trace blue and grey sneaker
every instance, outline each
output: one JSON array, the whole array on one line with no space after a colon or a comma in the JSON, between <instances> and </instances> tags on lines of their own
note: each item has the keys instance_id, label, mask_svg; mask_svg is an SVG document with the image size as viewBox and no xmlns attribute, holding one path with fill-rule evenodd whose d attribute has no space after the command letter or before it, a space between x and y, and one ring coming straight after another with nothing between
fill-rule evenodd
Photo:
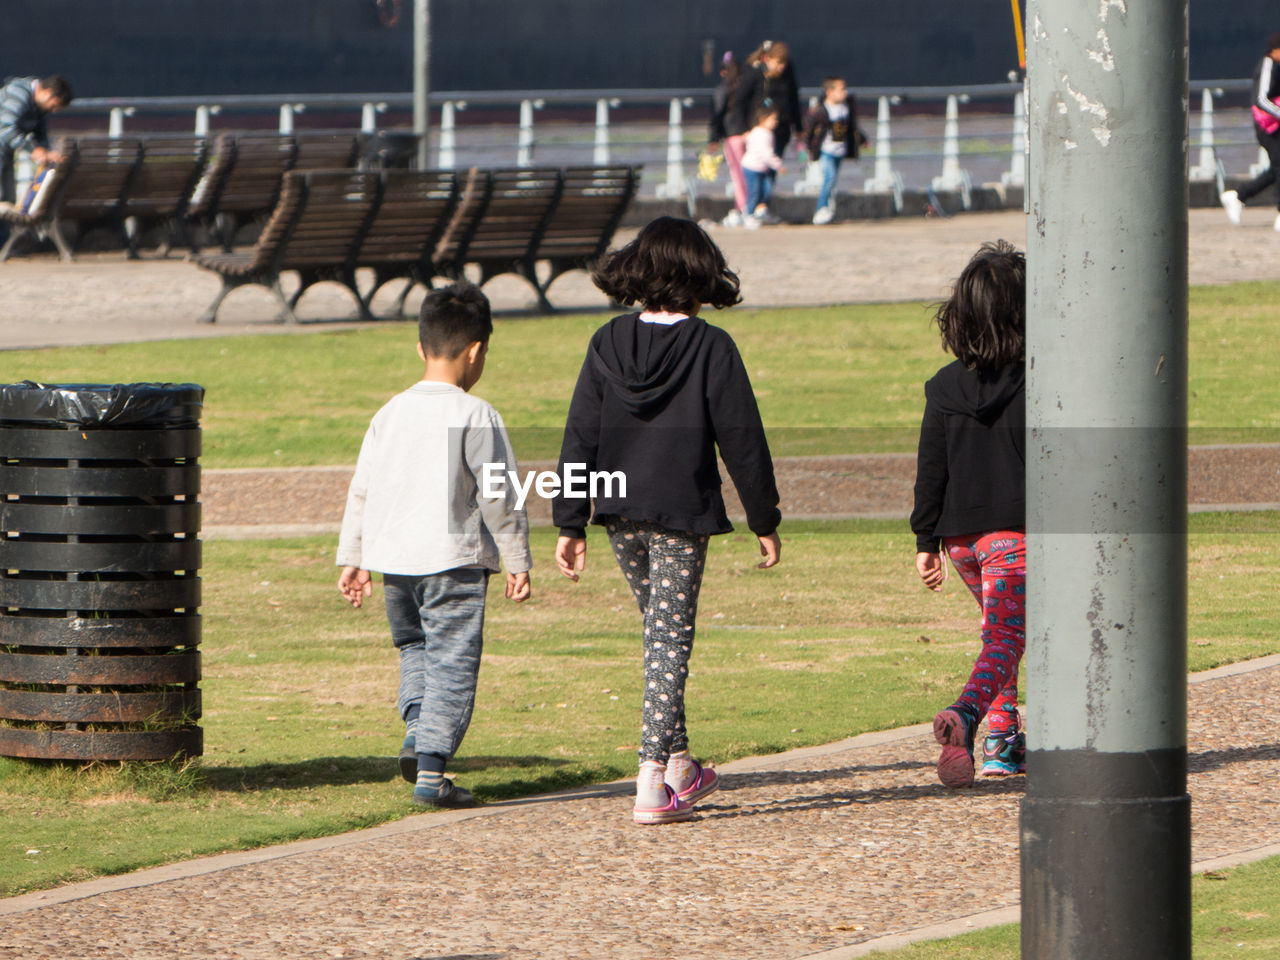
<instances>
[{"instance_id":1,"label":"blue and grey sneaker","mask_svg":"<svg viewBox=\"0 0 1280 960\"><path fill-rule=\"evenodd\" d=\"M453 781L438 775L433 776L424 772L418 775L412 797L413 804L453 808L460 807L468 807L474 805L474 797L470 791L456 785Z\"/></svg>"},{"instance_id":2,"label":"blue and grey sneaker","mask_svg":"<svg viewBox=\"0 0 1280 960\"><path fill-rule=\"evenodd\" d=\"M1003 735L989 736L984 739L983 754L984 761L981 770L981 776L1006 776L1025 773L1025 759L1026 755L1025 734L1020 731L1014 731Z\"/></svg>"},{"instance_id":3,"label":"blue and grey sneaker","mask_svg":"<svg viewBox=\"0 0 1280 960\"><path fill-rule=\"evenodd\" d=\"M417 775L417 757L415 747L415 736L411 733L406 735L398 756L399 769L402 777L406 782L415 783Z\"/></svg>"}]
</instances>

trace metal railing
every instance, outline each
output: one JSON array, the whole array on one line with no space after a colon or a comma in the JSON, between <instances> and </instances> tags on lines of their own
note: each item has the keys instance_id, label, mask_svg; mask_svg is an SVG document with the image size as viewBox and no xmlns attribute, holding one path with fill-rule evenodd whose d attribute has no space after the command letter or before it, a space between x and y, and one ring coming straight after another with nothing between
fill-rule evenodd
<instances>
[{"instance_id":1,"label":"metal railing","mask_svg":"<svg viewBox=\"0 0 1280 960\"><path fill-rule=\"evenodd\" d=\"M640 189L653 195L692 199L700 191L732 190L727 183L705 183L693 176L698 154L706 144L705 117L710 95L706 88L527 91L458 91L433 93L431 103L438 122L430 133L436 165L446 169L471 166L605 164L611 161L644 164L647 173ZM852 88L865 113L860 121L872 141L865 158L874 172L861 183L863 191L892 195L900 207L904 189L933 189L959 192L965 207L975 182L1017 187L1025 182L1026 121L1022 85L1010 83L955 87ZM127 128L151 131L161 117L170 130L181 125L207 136L215 116L228 128L246 124L275 126L283 133L292 132L299 117L318 114L340 127L349 113L350 125L369 133L411 111L412 96L406 93L308 94L79 99L66 111L77 118L105 117L108 136L123 136ZM1243 173L1253 154L1254 139L1247 109L1215 116L1214 100L1249 89L1247 80L1193 82L1192 149L1191 178L1220 181L1232 167ZM792 164L779 189L802 194L816 192L820 179L816 163ZM815 103L821 89L805 88L801 97ZM30 166L19 159L18 180L30 177ZM459 122L463 111L472 111L469 122Z\"/></svg>"}]
</instances>

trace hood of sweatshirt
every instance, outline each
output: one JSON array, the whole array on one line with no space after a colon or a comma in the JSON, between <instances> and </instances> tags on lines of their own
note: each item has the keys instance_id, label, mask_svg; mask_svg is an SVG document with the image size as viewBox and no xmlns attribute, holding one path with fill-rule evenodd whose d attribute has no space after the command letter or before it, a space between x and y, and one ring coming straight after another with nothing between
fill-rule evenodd
<instances>
[{"instance_id":1,"label":"hood of sweatshirt","mask_svg":"<svg viewBox=\"0 0 1280 960\"><path fill-rule=\"evenodd\" d=\"M985 424L995 421L1014 400L1023 397L1025 381L1025 365L1021 362L1010 364L996 371L983 372L966 368L957 360L941 370L933 380L933 397L943 413L967 415Z\"/></svg>"},{"instance_id":2,"label":"hood of sweatshirt","mask_svg":"<svg viewBox=\"0 0 1280 960\"><path fill-rule=\"evenodd\" d=\"M592 340L588 358L607 386L631 413L643 415L660 407L679 389L695 361L708 329L705 321L696 316L668 325L640 321L638 313L616 317Z\"/></svg>"}]
</instances>

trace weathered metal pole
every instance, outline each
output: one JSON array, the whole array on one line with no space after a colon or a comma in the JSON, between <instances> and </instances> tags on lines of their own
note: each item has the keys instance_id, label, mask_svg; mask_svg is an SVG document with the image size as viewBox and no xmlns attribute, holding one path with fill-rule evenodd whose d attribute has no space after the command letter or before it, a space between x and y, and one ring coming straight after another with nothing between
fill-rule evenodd
<instances>
[{"instance_id":1,"label":"weathered metal pole","mask_svg":"<svg viewBox=\"0 0 1280 960\"><path fill-rule=\"evenodd\" d=\"M418 137L417 166L425 171L429 166L429 105L430 83L429 75L430 53L430 0L414 0L414 31L413 130Z\"/></svg>"},{"instance_id":2,"label":"weathered metal pole","mask_svg":"<svg viewBox=\"0 0 1280 960\"><path fill-rule=\"evenodd\" d=\"M1186 692L1187 102L1187 0L1031 0L1027 12L1030 147L1028 250L1027 654L1028 784L1022 807L1022 957L1026 960L1190 958L1190 800L1186 792Z\"/></svg>"}]
</instances>

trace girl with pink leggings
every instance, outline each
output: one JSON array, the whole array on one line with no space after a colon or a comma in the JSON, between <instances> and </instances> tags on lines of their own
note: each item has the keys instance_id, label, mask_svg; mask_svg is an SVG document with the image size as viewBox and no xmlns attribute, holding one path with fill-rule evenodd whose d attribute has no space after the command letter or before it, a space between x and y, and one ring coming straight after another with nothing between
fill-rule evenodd
<instances>
[{"instance_id":1,"label":"girl with pink leggings","mask_svg":"<svg viewBox=\"0 0 1280 960\"><path fill-rule=\"evenodd\" d=\"M980 604L982 649L958 698L934 717L934 736L942 748L937 766L939 779L950 788L973 784L975 736L982 719L990 720L983 748L982 775L1010 775L1025 771L1025 739L1020 730L1017 703L1017 674L1025 643L1024 346L1025 314L1025 257L1004 241L983 245L959 277L950 297L936 314L944 348L958 357L926 383L911 524L917 543L916 569L927 588L940 591L948 575L942 552Z\"/></svg>"}]
</instances>

